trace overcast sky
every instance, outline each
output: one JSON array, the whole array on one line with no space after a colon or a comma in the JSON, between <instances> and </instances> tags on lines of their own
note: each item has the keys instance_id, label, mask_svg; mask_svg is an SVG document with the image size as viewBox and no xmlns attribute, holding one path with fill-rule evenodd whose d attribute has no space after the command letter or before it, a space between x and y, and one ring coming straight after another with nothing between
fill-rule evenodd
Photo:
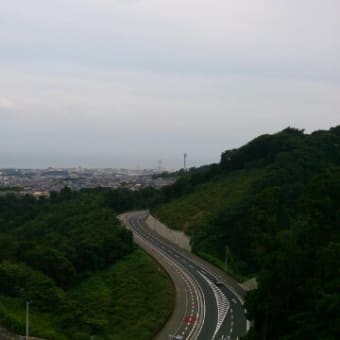
<instances>
[{"instance_id":1,"label":"overcast sky","mask_svg":"<svg viewBox=\"0 0 340 340\"><path fill-rule=\"evenodd\" d=\"M188 153L188 165L199 165L218 161L222 151L239 146L260 134L276 132L288 126L303 128L308 132L318 129L327 129L340 123L340 0L62 0L0 0L0 167L90 166L95 167L156 167L160 158L165 168L181 167L184 152Z\"/></svg>"}]
</instances>

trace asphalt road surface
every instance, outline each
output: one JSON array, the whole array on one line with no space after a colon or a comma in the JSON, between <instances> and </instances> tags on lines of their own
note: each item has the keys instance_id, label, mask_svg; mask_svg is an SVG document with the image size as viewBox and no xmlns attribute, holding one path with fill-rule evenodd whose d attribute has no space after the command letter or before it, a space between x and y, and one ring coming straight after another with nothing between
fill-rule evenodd
<instances>
[{"instance_id":1,"label":"asphalt road surface","mask_svg":"<svg viewBox=\"0 0 340 340\"><path fill-rule=\"evenodd\" d=\"M174 311L163 329L155 339L210 340L227 340L238 339L247 332L248 324L244 312L242 294L218 269L186 251L180 249L149 229L145 223L147 212L124 213L121 218L129 229L133 232L135 241L160 263L171 277L176 289L176 302Z\"/></svg>"}]
</instances>

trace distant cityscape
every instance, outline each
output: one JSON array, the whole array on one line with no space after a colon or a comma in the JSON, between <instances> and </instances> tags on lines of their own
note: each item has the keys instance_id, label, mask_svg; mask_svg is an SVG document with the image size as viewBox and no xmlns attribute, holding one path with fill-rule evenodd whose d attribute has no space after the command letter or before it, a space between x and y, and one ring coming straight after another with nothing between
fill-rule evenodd
<instances>
[{"instance_id":1,"label":"distant cityscape","mask_svg":"<svg viewBox=\"0 0 340 340\"><path fill-rule=\"evenodd\" d=\"M50 191L59 191L66 186L74 190L79 190L85 188L95 188L99 187L116 189L119 188L126 188L130 190L139 190L146 187L160 188L164 186L173 184L176 179L175 174L168 173L163 177L164 171L161 169L146 169L140 170L107 168L101 169L76 167L78 168L54 168L50 167L46 169L18 169L12 168L0 169L0 194L4 195L9 192L14 192L18 194L31 194L37 197L42 196L48 196Z\"/></svg>"}]
</instances>

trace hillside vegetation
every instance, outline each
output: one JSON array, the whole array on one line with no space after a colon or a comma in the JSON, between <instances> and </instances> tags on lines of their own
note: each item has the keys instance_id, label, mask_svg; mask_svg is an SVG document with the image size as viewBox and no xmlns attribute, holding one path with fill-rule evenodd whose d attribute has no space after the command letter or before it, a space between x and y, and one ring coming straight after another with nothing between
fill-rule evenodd
<instances>
[{"instance_id":1,"label":"hillside vegetation","mask_svg":"<svg viewBox=\"0 0 340 340\"><path fill-rule=\"evenodd\" d=\"M224 151L220 163L192 170L183 174L174 186L164 189L161 203L152 208L152 212L170 227L182 229L191 235L193 251L225 266L228 270L238 275L257 276L259 288L247 295L247 308L250 319L255 320L255 325L247 337L251 339L340 339L340 147L340 126L326 131L318 131L308 134L296 129L288 128L276 134L259 136L239 149Z\"/></svg>"},{"instance_id":2,"label":"hillside vegetation","mask_svg":"<svg viewBox=\"0 0 340 340\"><path fill-rule=\"evenodd\" d=\"M21 197L9 196L0 198L0 324L22 335L25 330L25 302L31 300L30 327L32 335L54 339L89 339L92 335L97 339L149 339L165 321L172 308L173 288L166 275L153 260L139 250L133 243L131 233L124 228L116 218L108 202L113 192L102 190L85 190L79 193L70 191L66 188L60 193L51 193L50 199L37 200L29 196Z\"/></svg>"},{"instance_id":3,"label":"hillside vegetation","mask_svg":"<svg viewBox=\"0 0 340 340\"><path fill-rule=\"evenodd\" d=\"M293 128L288 128L278 133L259 136L240 148L223 152L219 163L179 173L176 183L159 191L150 188L135 192L124 190L86 190L76 194L66 189L59 194L52 194L49 200L35 200L29 196L19 199L12 197L0 198L0 322L23 333L24 305L26 300L32 300L32 330L36 335L61 339L65 338L88 339L90 335L107 339L147 339L164 320L172 304L171 287L164 273L133 246L131 234L125 230L113 216L113 212L151 207L153 213L170 227L183 230L191 236L193 251L240 277L257 276L258 288L246 295L246 307L249 320L254 320L254 325L247 336L249 340L284 340L315 339L334 340L340 337L340 125L327 131L318 131L308 134Z\"/></svg>"},{"instance_id":4,"label":"hillside vegetation","mask_svg":"<svg viewBox=\"0 0 340 340\"><path fill-rule=\"evenodd\" d=\"M250 189L252 184L261 176L262 172L257 169L241 170L229 174L223 175L218 174L210 180L199 185L194 189L176 199L158 206L153 211L159 218L167 222L168 225L175 229L182 230L189 234L193 232L196 226L201 225L205 223L209 223L213 218L227 207L241 200Z\"/></svg>"}]
</instances>

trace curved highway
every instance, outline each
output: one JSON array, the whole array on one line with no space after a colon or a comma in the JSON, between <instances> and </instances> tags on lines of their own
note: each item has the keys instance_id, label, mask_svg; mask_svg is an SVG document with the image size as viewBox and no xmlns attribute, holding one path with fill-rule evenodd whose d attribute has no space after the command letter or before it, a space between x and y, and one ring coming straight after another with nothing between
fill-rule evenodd
<instances>
[{"instance_id":1,"label":"curved highway","mask_svg":"<svg viewBox=\"0 0 340 340\"><path fill-rule=\"evenodd\" d=\"M230 284L220 271L193 255L177 247L149 229L145 223L147 212L134 212L121 215L121 219L134 234L135 241L160 263L169 274L174 282L176 290L176 303L174 312L163 329L158 335L156 339L201 340L228 340L237 339L247 333L248 323L244 315L243 302L240 294Z\"/></svg>"}]
</instances>

